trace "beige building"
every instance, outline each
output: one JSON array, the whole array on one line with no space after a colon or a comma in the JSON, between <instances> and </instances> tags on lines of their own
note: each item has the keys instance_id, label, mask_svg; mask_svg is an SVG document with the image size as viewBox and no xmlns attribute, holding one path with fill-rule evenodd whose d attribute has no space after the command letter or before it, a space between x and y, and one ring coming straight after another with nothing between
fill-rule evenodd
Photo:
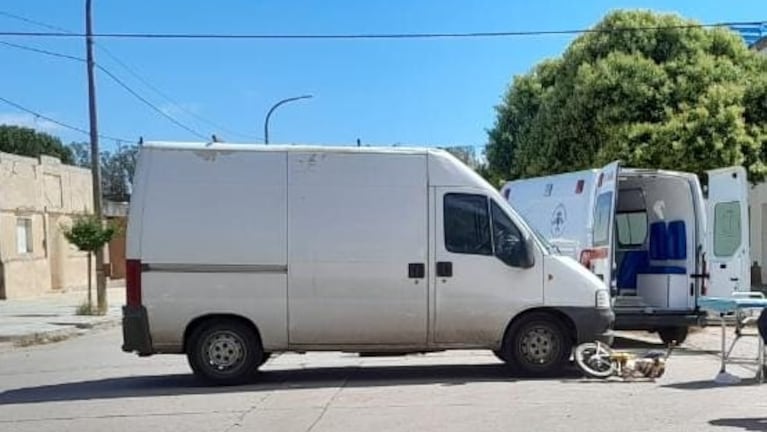
<instances>
[{"instance_id":1,"label":"beige building","mask_svg":"<svg viewBox=\"0 0 767 432\"><path fill-rule=\"evenodd\" d=\"M42 156L38 159L4 153L0 153L0 299L6 299L30 297L53 291L84 287L87 283L87 267L86 254L77 250L62 236L62 226L71 223L72 217L87 212L92 212L92 192L91 175L89 170L62 164L57 158Z\"/></svg>"}]
</instances>

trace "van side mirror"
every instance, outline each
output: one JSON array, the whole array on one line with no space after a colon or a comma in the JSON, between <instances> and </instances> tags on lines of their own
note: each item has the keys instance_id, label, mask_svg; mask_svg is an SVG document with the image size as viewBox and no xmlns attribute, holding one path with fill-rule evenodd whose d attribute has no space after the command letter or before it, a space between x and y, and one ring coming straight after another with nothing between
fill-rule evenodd
<instances>
[{"instance_id":1,"label":"van side mirror","mask_svg":"<svg viewBox=\"0 0 767 432\"><path fill-rule=\"evenodd\" d=\"M535 262L535 258L533 242L531 239L520 239L508 245L508 247L497 250L496 254L498 258L506 264L512 267L523 268L530 268L534 266Z\"/></svg>"}]
</instances>

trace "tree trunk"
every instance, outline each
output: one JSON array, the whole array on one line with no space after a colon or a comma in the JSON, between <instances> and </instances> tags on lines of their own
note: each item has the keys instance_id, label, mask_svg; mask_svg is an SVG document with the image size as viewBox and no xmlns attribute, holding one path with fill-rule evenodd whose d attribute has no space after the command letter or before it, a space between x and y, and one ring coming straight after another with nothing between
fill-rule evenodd
<instances>
[{"instance_id":1,"label":"tree trunk","mask_svg":"<svg viewBox=\"0 0 767 432\"><path fill-rule=\"evenodd\" d=\"M92 299L92 262L91 257L92 253L89 251L87 255L87 265L88 287L88 306L90 312L93 308Z\"/></svg>"}]
</instances>

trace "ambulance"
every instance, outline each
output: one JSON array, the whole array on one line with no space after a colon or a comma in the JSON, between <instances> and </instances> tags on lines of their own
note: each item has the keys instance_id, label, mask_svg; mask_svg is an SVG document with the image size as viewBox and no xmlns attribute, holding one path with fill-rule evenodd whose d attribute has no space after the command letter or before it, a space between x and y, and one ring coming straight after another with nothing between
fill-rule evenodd
<instances>
[{"instance_id":1,"label":"ambulance","mask_svg":"<svg viewBox=\"0 0 767 432\"><path fill-rule=\"evenodd\" d=\"M616 317L615 329L646 330L658 333L664 342L683 342L690 326L701 324L705 315L697 305L701 296L730 296L733 292L750 291L748 194L746 170L740 166L707 171L707 195L696 174L664 170L624 168L616 161L602 168L507 182L500 192L539 234L561 249L562 253L574 257L601 279L610 292Z\"/></svg>"}]
</instances>

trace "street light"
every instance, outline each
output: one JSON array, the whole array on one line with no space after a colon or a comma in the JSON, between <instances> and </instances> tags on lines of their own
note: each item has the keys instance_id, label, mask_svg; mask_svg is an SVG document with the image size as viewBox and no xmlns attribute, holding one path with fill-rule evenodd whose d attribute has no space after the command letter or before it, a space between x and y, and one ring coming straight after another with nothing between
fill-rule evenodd
<instances>
[{"instance_id":1,"label":"street light","mask_svg":"<svg viewBox=\"0 0 767 432\"><path fill-rule=\"evenodd\" d=\"M265 118L264 125L264 140L265 144L269 144L269 134L268 129L269 121L270 117L275 109L284 104L295 101L303 99L309 99L313 97L313 95L303 95L301 96L288 98L281 100L273 105L268 112Z\"/></svg>"}]
</instances>

